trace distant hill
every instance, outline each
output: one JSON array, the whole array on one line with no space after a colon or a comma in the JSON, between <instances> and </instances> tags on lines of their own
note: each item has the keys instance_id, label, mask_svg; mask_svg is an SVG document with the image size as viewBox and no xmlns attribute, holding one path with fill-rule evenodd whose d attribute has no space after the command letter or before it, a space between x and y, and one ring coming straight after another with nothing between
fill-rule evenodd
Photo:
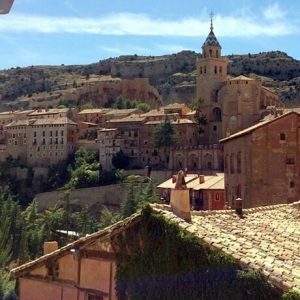
<instances>
[{"instance_id":1,"label":"distant hill","mask_svg":"<svg viewBox=\"0 0 300 300\"><path fill-rule=\"evenodd\" d=\"M179 101L180 102L190 102L195 96L196 89L195 84L196 78L195 73L197 53L190 51L183 51L176 54L160 56L142 56L132 55L106 59L89 65L33 66L25 68L14 68L0 71L0 109L19 108L26 108L30 105L51 106L71 102L75 105L101 105L110 97L121 95L128 100L147 102L153 106L159 104L161 99L163 103ZM229 61L229 75L236 76L242 74L261 80L263 85L276 91L287 106L300 105L300 61L294 59L285 53L277 51L256 54L240 55L231 55L227 57ZM133 78L149 78L149 85L143 80L132 82ZM117 77L125 82L116 81ZM142 93L142 88L147 91ZM108 86L106 82L111 82ZM157 90L161 96L157 95Z\"/></svg>"}]
</instances>

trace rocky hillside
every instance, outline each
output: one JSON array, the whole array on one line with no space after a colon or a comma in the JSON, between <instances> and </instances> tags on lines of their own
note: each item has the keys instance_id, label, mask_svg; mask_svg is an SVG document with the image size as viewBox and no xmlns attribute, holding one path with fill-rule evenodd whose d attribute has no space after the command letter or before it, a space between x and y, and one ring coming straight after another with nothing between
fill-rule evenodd
<instances>
[{"instance_id":1,"label":"rocky hillside","mask_svg":"<svg viewBox=\"0 0 300 300\"><path fill-rule=\"evenodd\" d=\"M198 54L191 51L184 51L176 54L154 57L149 57L133 55L107 59L90 65L52 66L33 66L25 68L15 68L0 71L0 108L4 110L10 107L49 106L56 106L62 103L70 102L76 105L83 105L88 104L100 107L108 99L122 95L125 99L146 102L154 106L159 105L161 100L165 103L178 101L183 102L190 102L195 96L195 64ZM242 74L258 78L266 86L277 91L284 102L288 105L300 104L300 61L296 60L284 53L276 51L256 54L240 55L234 55L228 56L229 62L229 74L233 76ZM141 78L148 78L149 81Z\"/></svg>"}]
</instances>

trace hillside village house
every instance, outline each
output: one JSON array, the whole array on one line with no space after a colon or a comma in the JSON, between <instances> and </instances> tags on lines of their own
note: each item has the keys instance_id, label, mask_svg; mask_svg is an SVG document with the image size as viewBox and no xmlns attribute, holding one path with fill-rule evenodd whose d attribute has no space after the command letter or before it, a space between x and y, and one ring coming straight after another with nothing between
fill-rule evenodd
<instances>
[{"instance_id":1,"label":"hillside village house","mask_svg":"<svg viewBox=\"0 0 300 300\"><path fill-rule=\"evenodd\" d=\"M300 166L299 162L300 152L300 114L294 111L290 111L277 117L263 121L227 137L221 140L224 145L225 169L225 180L226 198L232 206L236 197L241 197L244 201L244 207L252 207L282 203L288 203L299 200L300 190Z\"/></svg>"},{"instance_id":2,"label":"hillside village house","mask_svg":"<svg viewBox=\"0 0 300 300\"><path fill-rule=\"evenodd\" d=\"M121 266L128 270L133 262L130 258L130 244L134 243L139 249L141 256L143 247L154 248L162 245L156 245L153 240L147 240L145 232L151 231L152 222L144 221L142 214L138 213L103 230L81 238L76 241L56 250L57 243L46 243L45 248L45 255L33 261L13 269L10 274L18 279L20 300L51 300L55 299L70 300L100 300L117 299L116 286L125 295L129 296L137 287L147 289L148 296L168 286L177 278L175 273L168 274L169 281L161 285L151 277L153 285L149 285L149 279L141 277L138 281L118 282L115 275L118 270L118 252L120 248L118 241L123 240L124 246L127 250L127 264ZM298 257L300 249L299 239L300 217L300 202L291 204L270 206L251 209L243 209L243 218L233 210L191 212L191 222L187 222L178 217L171 211L171 207L164 205L153 205L150 218L157 216L164 222L175 224L184 233L190 234L198 240L202 246L208 247L201 255L210 255L211 251L217 250L231 257L240 270L258 270L264 278L277 288L280 292L291 290L300 291L300 265ZM196 281L185 282L181 280L176 282L178 288L185 288L187 283L194 289L202 288L202 292L211 289L218 289L218 281L211 281L207 283L199 277ZM249 289L253 288L253 282L248 282L244 290L238 291L247 295ZM181 255L180 259L184 261L189 258L173 251L172 255ZM181 279L190 275L186 269L181 275ZM160 264L157 260L154 272ZM206 276L212 276L211 272L206 272ZM229 271L225 268L226 279ZM160 243L167 243L165 239ZM160 277L163 270L159 270ZM199 265L200 271L203 266Z\"/></svg>"},{"instance_id":3,"label":"hillside village house","mask_svg":"<svg viewBox=\"0 0 300 300\"><path fill-rule=\"evenodd\" d=\"M220 210L224 209L225 204L224 189L224 173L219 173L214 175L208 175L186 174L184 178L186 185L186 187L189 191L190 199L189 199L191 207L192 207L196 210ZM159 189L161 198L169 204L170 201L171 190L175 190L176 179L176 175L173 175L172 178L158 185L157 188Z\"/></svg>"},{"instance_id":4,"label":"hillside village house","mask_svg":"<svg viewBox=\"0 0 300 300\"><path fill-rule=\"evenodd\" d=\"M69 118L74 116L72 111L68 109L41 109L34 111L13 112L12 117L11 122L5 126L5 151L0 153L2 160L9 155L16 159L20 158L21 162L29 166L38 167L48 167L61 161L66 160L69 155L74 152L76 146L77 136L77 124Z\"/></svg>"}]
</instances>

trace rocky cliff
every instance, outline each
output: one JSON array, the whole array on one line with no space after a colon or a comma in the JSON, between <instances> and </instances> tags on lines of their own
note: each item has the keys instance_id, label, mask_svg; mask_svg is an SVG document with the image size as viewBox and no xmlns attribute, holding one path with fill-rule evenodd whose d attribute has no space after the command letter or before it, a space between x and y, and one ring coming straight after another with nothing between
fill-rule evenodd
<instances>
[{"instance_id":1,"label":"rocky cliff","mask_svg":"<svg viewBox=\"0 0 300 300\"><path fill-rule=\"evenodd\" d=\"M106 59L93 64L86 65L58 66L34 66L26 68L15 68L0 71L0 106L2 110L10 107L47 106L54 106L65 101L70 101L76 104L90 103L94 105L101 106L108 98L122 95L125 99L146 102L156 107L161 99L164 103L173 102L190 102L195 96L195 62L199 54L191 51L183 51L175 54L156 57L150 56L139 56L135 55ZM232 55L227 57L230 61L228 70L230 75L235 76L242 74L260 79L264 85L276 91L287 105L298 105L300 101L300 61L294 59L283 52L275 51L265 53L242 55Z\"/></svg>"}]
</instances>

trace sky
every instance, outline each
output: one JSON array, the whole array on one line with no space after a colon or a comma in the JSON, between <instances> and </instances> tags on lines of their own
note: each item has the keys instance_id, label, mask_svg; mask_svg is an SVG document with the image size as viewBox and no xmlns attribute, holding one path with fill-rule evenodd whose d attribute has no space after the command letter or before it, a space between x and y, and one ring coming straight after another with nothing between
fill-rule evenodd
<instances>
[{"instance_id":1,"label":"sky","mask_svg":"<svg viewBox=\"0 0 300 300\"><path fill-rule=\"evenodd\" d=\"M281 1L261 0L122 0L15 0L11 12L6 15L0 15L0 69L38 65L84 64L93 63L106 58L129 54L148 55L159 55L176 53L183 50L189 50L199 52L204 41L209 32L210 24L210 12L214 11L214 31L222 47L222 54L245 54L276 50L282 51L295 58L300 60L300 1L290 0Z\"/></svg>"}]
</instances>

